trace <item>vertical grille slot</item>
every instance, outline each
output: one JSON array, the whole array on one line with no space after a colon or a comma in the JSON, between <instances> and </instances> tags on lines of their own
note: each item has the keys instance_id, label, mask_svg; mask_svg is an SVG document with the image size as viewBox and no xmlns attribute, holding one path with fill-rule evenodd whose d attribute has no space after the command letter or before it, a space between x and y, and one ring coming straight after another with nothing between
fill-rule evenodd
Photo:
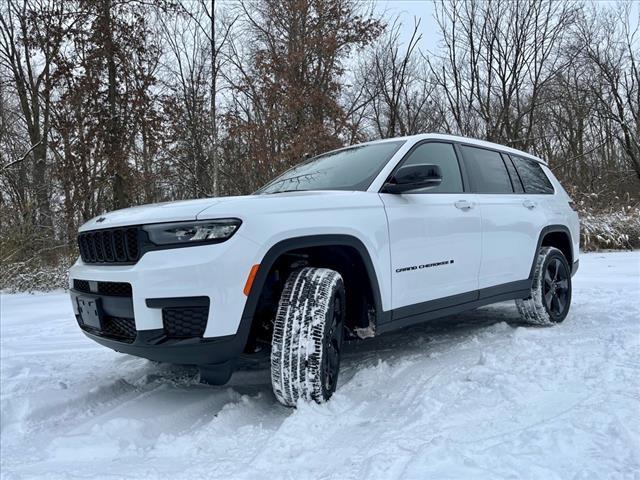
<instances>
[{"instance_id":1,"label":"vertical grille slot","mask_svg":"<svg viewBox=\"0 0 640 480\"><path fill-rule=\"evenodd\" d=\"M130 228L126 230L126 237L125 235L126 243L126 249L129 261L136 261L138 257L138 230Z\"/></svg>"},{"instance_id":2,"label":"vertical grille slot","mask_svg":"<svg viewBox=\"0 0 640 480\"><path fill-rule=\"evenodd\" d=\"M103 248L105 256L105 262L114 262L115 260L113 249L112 240L112 231L103 231L102 234L102 240Z\"/></svg>"},{"instance_id":3,"label":"vertical grille slot","mask_svg":"<svg viewBox=\"0 0 640 480\"><path fill-rule=\"evenodd\" d=\"M89 253L88 258L91 263L97 262L97 257L95 247L93 240L93 234L89 233L86 237L88 248Z\"/></svg>"},{"instance_id":4,"label":"vertical grille slot","mask_svg":"<svg viewBox=\"0 0 640 480\"><path fill-rule=\"evenodd\" d=\"M79 236L78 239L79 248L81 256L85 262L89 255L88 248L86 238L83 236Z\"/></svg>"},{"instance_id":5,"label":"vertical grille slot","mask_svg":"<svg viewBox=\"0 0 640 480\"><path fill-rule=\"evenodd\" d=\"M98 262L104 262L105 259L102 241L102 232L95 232L92 236L92 240L95 247L96 253L96 258Z\"/></svg>"},{"instance_id":6,"label":"vertical grille slot","mask_svg":"<svg viewBox=\"0 0 640 480\"><path fill-rule=\"evenodd\" d=\"M113 233L114 246L116 262L127 262L127 257L125 247L123 231L121 230L115 230Z\"/></svg>"}]
</instances>

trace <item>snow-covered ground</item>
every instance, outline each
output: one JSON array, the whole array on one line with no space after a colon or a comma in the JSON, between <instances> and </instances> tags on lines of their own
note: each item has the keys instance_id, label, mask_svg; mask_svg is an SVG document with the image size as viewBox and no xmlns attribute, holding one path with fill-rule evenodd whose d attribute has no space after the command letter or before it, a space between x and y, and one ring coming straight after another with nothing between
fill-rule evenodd
<instances>
[{"instance_id":1,"label":"snow-covered ground","mask_svg":"<svg viewBox=\"0 0 640 480\"><path fill-rule=\"evenodd\" d=\"M506 303L348 346L338 391L327 405L301 405L296 411L277 404L271 391L267 361L243 367L226 387L199 386L196 369L158 364L109 351L86 339L76 326L66 294L3 295L1 314L1 478L196 478L342 479L513 478L544 479L639 478L640 468L640 252L582 255L580 271L574 279L574 300L571 312L564 324L548 329L511 327L505 321L516 318L514 303Z\"/></svg>"}]
</instances>

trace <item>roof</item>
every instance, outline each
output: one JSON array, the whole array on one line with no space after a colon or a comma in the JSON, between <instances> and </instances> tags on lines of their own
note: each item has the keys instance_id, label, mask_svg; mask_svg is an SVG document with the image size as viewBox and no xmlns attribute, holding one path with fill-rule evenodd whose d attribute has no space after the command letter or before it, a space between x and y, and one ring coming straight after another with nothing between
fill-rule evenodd
<instances>
[{"instance_id":1,"label":"roof","mask_svg":"<svg viewBox=\"0 0 640 480\"><path fill-rule=\"evenodd\" d=\"M399 137L377 140L369 143L374 143L398 140L413 141L417 141L425 139L431 139L451 141L464 143L481 147L489 148L526 157L547 165L546 161L538 157L523 151L499 144L482 140L466 137L436 133L425 133L409 136Z\"/></svg>"}]
</instances>

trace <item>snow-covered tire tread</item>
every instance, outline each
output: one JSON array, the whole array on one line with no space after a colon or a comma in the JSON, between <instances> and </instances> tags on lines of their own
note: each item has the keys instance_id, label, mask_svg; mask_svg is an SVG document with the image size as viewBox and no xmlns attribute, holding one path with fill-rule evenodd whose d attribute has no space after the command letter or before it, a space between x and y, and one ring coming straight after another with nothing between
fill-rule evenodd
<instances>
[{"instance_id":1,"label":"snow-covered tire tread","mask_svg":"<svg viewBox=\"0 0 640 480\"><path fill-rule=\"evenodd\" d=\"M287 406L295 406L299 399L321 403L326 400L322 385L321 370L323 354L323 338L328 317L336 292L344 288L342 278L338 272L325 268L306 267L290 274L282 292L274 325L271 356L271 380L274 393L279 402Z\"/></svg>"}]
</instances>

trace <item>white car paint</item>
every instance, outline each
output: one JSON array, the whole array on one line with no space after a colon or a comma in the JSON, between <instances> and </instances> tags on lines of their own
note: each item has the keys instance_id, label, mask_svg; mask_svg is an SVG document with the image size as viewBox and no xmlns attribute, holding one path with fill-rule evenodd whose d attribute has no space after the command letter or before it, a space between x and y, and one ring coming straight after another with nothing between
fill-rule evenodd
<instances>
[{"instance_id":1,"label":"white car paint","mask_svg":"<svg viewBox=\"0 0 640 480\"><path fill-rule=\"evenodd\" d=\"M220 201L218 198L207 198L203 199L198 199L159 203L155 204L138 206L112 211L107 214L96 217L88 221L79 228L79 232L105 228L133 225L138 225L144 223L153 223L192 220L196 219L197 215L204 210Z\"/></svg>"},{"instance_id":2,"label":"white car paint","mask_svg":"<svg viewBox=\"0 0 640 480\"><path fill-rule=\"evenodd\" d=\"M536 251L539 235L543 227L549 224L547 220L545 199L532 197L546 197L550 195L502 194L478 194L477 198L479 212L482 218L482 245L481 262L479 276L479 289L521 280L528 277ZM525 205L535 205L529 208Z\"/></svg>"},{"instance_id":3,"label":"white car paint","mask_svg":"<svg viewBox=\"0 0 640 480\"><path fill-rule=\"evenodd\" d=\"M211 298L209 318L204 337L220 337L236 334L246 301L243 288L253 265L260 264L269 249L282 240L313 235L337 234L350 235L361 241L369 253L379 285L383 311L528 278L540 231L548 224L566 225L571 232L575 262L578 258L578 217L568 206L569 197L547 167L543 167L555 187L554 195L484 195L471 193L451 194L379 194L382 185L407 152L418 142L429 139L477 145L541 160L519 151L482 141L444 135L425 134L402 138L405 142L382 170L365 192L339 191L307 191L183 201L136 207L108 213L90 220L80 228L81 232L110 227L195 219L239 218L243 221L236 234L224 243L147 252L135 265L113 265L85 264L80 258L70 270L70 287L75 279L100 281L129 282L132 286L136 330L162 329L161 310L146 307L144 299L204 295ZM396 269L451 259L456 261L444 268L425 268L399 273ZM469 201L474 208L464 210L454 207L459 200ZM532 210L523 205L526 200L536 201L536 208Z\"/></svg>"},{"instance_id":4,"label":"white car paint","mask_svg":"<svg viewBox=\"0 0 640 480\"><path fill-rule=\"evenodd\" d=\"M456 202L463 200L475 205L477 195L468 193L456 194L407 194L399 195L383 193L381 197L385 205L388 219L392 266L391 270L392 282L393 309L458 294L477 290L482 244L482 224L479 209L472 207L466 211L455 207ZM453 260L453 263L435 267L427 266L434 263Z\"/></svg>"}]
</instances>

